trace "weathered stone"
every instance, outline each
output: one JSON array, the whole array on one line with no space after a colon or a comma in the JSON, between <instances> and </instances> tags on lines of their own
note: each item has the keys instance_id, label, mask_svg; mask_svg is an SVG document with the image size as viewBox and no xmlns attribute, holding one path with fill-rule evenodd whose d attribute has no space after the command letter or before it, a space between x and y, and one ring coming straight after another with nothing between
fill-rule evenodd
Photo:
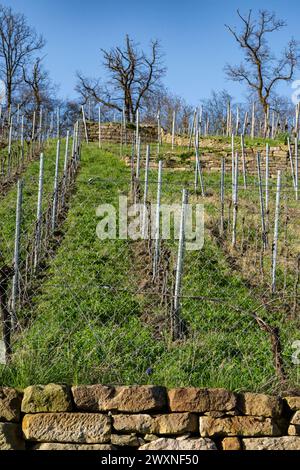
<instances>
[{"instance_id":1,"label":"weathered stone","mask_svg":"<svg viewBox=\"0 0 300 470\"><path fill-rule=\"evenodd\" d=\"M236 398L234 394L224 389L212 389L189 387L191 388L175 388L168 391L169 404L171 411L179 412L192 411L190 412L227 411L234 409L236 402Z\"/></svg>"},{"instance_id":2,"label":"weathered stone","mask_svg":"<svg viewBox=\"0 0 300 470\"><path fill-rule=\"evenodd\" d=\"M224 416L225 414L224 412L212 411L208 411L210 412L205 412L204 415L206 416L210 416L214 418L219 418Z\"/></svg>"},{"instance_id":3,"label":"weathered stone","mask_svg":"<svg viewBox=\"0 0 300 470\"><path fill-rule=\"evenodd\" d=\"M114 446L113 446L109 444L78 444L72 443L74 444L68 443L41 443L35 445L32 450L43 450L50 451L55 450L59 451L64 450L89 450L104 451L115 450Z\"/></svg>"},{"instance_id":4,"label":"weathered stone","mask_svg":"<svg viewBox=\"0 0 300 470\"><path fill-rule=\"evenodd\" d=\"M300 410L300 396L293 396L289 397L285 397L284 399L287 404L292 411L295 411Z\"/></svg>"},{"instance_id":5,"label":"weathered stone","mask_svg":"<svg viewBox=\"0 0 300 470\"><path fill-rule=\"evenodd\" d=\"M73 397L77 408L86 411L107 411L134 412L134 413L150 411L156 411L165 409L167 400L166 395L166 390L164 387L152 386L134 386L114 387L99 385L94 385L90 386L78 386L72 388Z\"/></svg>"},{"instance_id":6,"label":"weathered stone","mask_svg":"<svg viewBox=\"0 0 300 470\"><path fill-rule=\"evenodd\" d=\"M228 451L237 450L241 450L241 444L239 438L235 437L225 437L222 441L222 449Z\"/></svg>"},{"instance_id":7,"label":"weathered stone","mask_svg":"<svg viewBox=\"0 0 300 470\"><path fill-rule=\"evenodd\" d=\"M159 439L139 447L139 450L148 450L146 451L152 450L156 451L157 450L217 450L215 443L211 439L199 438L180 440L168 438L159 438Z\"/></svg>"},{"instance_id":8,"label":"weathered stone","mask_svg":"<svg viewBox=\"0 0 300 470\"><path fill-rule=\"evenodd\" d=\"M295 411L297 412L293 415L291 420L290 423L296 425L300 425L300 411Z\"/></svg>"},{"instance_id":9,"label":"weathered stone","mask_svg":"<svg viewBox=\"0 0 300 470\"><path fill-rule=\"evenodd\" d=\"M242 413L246 415L256 416L273 417L277 417L281 415L282 411L282 407L283 403L280 397L256 393L244 393L238 395L237 402L237 406Z\"/></svg>"},{"instance_id":10,"label":"weathered stone","mask_svg":"<svg viewBox=\"0 0 300 470\"><path fill-rule=\"evenodd\" d=\"M0 423L0 450L25 450L25 443L23 439L22 441L20 426L14 423Z\"/></svg>"},{"instance_id":11,"label":"weathered stone","mask_svg":"<svg viewBox=\"0 0 300 470\"><path fill-rule=\"evenodd\" d=\"M176 435L188 432L198 432L199 428L199 422L198 418L196 414L188 413L174 413L162 415L155 417L153 425L155 433L160 434L165 434Z\"/></svg>"},{"instance_id":12,"label":"weathered stone","mask_svg":"<svg viewBox=\"0 0 300 470\"><path fill-rule=\"evenodd\" d=\"M111 432L110 418L106 415L86 413L44 413L39 414L25 415L22 425L23 432L27 440L37 441L54 442L97 443L105 443L109 441Z\"/></svg>"},{"instance_id":13,"label":"weathered stone","mask_svg":"<svg viewBox=\"0 0 300 470\"><path fill-rule=\"evenodd\" d=\"M112 434L111 437L111 442L113 445L120 446L138 447L140 444L140 442L136 434L124 435Z\"/></svg>"},{"instance_id":14,"label":"weathered stone","mask_svg":"<svg viewBox=\"0 0 300 470\"><path fill-rule=\"evenodd\" d=\"M247 438L242 440L244 450L269 450L273 451L278 450L300 450L300 437L290 436L284 436L282 437L275 437L253 438Z\"/></svg>"},{"instance_id":15,"label":"weathered stone","mask_svg":"<svg viewBox=\"0 0 300 470\"><path fill-rule=\"evenodd\" d=\"M204 437L209 436L276 436L281 434L276 423L270 418L247 416L238 416L219 418L214 418L206 416L200 416L200 435Z\"/></svg>"},{"instance_id":16,"label":"weathered stone","mask_svg":"<svg viewBox=\"0 0 300 470\"><path fill-rule=\"evenodd\" d=\"M155 440L159 439L159 436L158 436L154 434L146 434L144 437L144 441L149 442L151 442Z\"/></svg>"},{"instance_id":17,"label":"weathered stone","mask_svg":"<svg viewBox=\"0 0 300 470\"><path fill-rule=\"evenodd\" d=\"M21 404L22 397L21 393L12 388L4 387L0 387L0 421L15 422L19 422L20 418Z\"/></svg>"},{"instance_id":18,"label":"weathered stone","mask_svg":"<svg viewBox=\"0 0 300 470\"><path fill-rule=\"evenodd\" d=\"M52 384L46 385L35 385L27 387L24 391L24 394L22 402L22 412L27 413L52 412L59 412L70 411L72 407L70 392L68 387L64 385Z\"/></svg>"},{"instance_id":19,"label":"weathered stone","mask_svg":"<svg viewBox=\"0 0 300 470\"><path fill-rule=\"evenodd\" d=\"M300 425L290 425L288 428L288 435L295 436L300 435Z\"/></svg>"},{"instance_id":20,"label":"weathered stone","mask_svg":"<svg viewBox=\"0 0 300 470\"><path fill-rule=\"evenodd\" d=\"M144 414L131 415L125 414L121 414L119 415L113 415L113 426L114 430L123 433L129 433L148 434L154 432L154 419L150 415Z\"/></svg>"}]
</instances>

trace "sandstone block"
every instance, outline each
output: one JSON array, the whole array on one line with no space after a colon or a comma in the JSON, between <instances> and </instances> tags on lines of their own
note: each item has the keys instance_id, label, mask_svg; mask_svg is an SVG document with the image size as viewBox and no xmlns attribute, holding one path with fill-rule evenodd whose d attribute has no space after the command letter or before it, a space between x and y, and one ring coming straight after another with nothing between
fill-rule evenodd
<instances>
[{"instance_id":1,"label":"sandstone block","mask_svg":"<svg viewBox=\"0 0 300 470\"><path fill-rule=\"evenodd\" d=\"M300 396L287 396L289 397L285 397L284 400L292 411L295 411L300 410Z\"/></svg>"},{"instance_id":2,"label":"sandstone block","mask_svg":"<svg viewBox=\"0 0 300 470\"><path fill-rule=\"evenodd\" d=\"M72 408L71 396L68 387L64 385L52 384L46 385L35 385L27 387L24 391L24 394L22 402L22 411L25 413L54 412L59 412L70 411Z\"/></svg>"},{"instance_id":3,"label":"sandstone block","mask_svg":"<svg viewBox=\"0 0 300 470\"><path fill-rule=\"evenodd\" d=\"M293 415L291 420L291 424L296 425L300 425L300 411L296 411L294 415Z\"/></svg>"},{"instance_id":4,"label":"sandstone block","mask_svg":"<svg viewBox=\"0 0 300 470\"><path fill-rule=\"evenodd\" d=\"M277 417L281 415L282 411L282 407L283 403L280 397L256 393L244 393L238 395L237 402L237 407L243 414L247 415L256 416L273 417Z\"/></svg>"},{"instance_id":5,"label":"sandstone block","mask_svg":"<svg viewBox=\"0 0 300 470\"><path fill-rule=\"evenodd\" d=\"M21 430L19 425L14 423L0 423L0 450L25 450L25 443L21 436Z\"/></svg>"},{"instance_id":6,"label":"sandstone block","mask_svg":"<svg viewBox=\"0 0 300 470\"><path fill-rule=\"evenodd\" d=\"M89 450L104 451L115 450L114 446L113 446L109 444L92 444L58 443L41 443L35 445L32 450L43 450L50 451L55 450L59 451L68 450L74 451L73 450L84 450L91 451Z\"/></svg>"},{"instance_id":7,"label":"sandstone block","mask_svg":"<svg viewBox=\"0 0 300 470\"><path fill-rule=\"evenodd\" d=\"M136 413L141 412L161 410L165 408L167 400L166 391L164 387L152 386L133 386L115 387L100 385L92 385L90 386L77 386L72 388L73 397L77 408L84 411L110 411L131 412Z\"/></svg>"},{"instance_id":8,"label":"sandstone block","mask_svg":"<svg viewBox=\"0 0 300 470\"><path fill-rule=\"evenodd\" d=\"M269 450L273 451L278 450L300 450L300 437L290 436L284 436L282 437L275 437L253 438L247 438L242 440L244 450Z\"/></svg>"},{"instance_id":9,"label":"sandstone block","mask_svg":"<svg viewBox=\"0 0 300 470\"><path fill-rule=\"evenodd\" d=\"M135 435L137 434L124 435L112 434L111 437L111 443L114 445L124 447L138 447L140 444L139 438Z\"/></svg>"},{"instance_id":10,"label":"sandstone block","mask_svg":"<svg viewBox=\"0 0 300 470\"><path fill-rule=\"evenodd\" d=\"M0 421L15 422L19 422L20 419L21 403L22 398L21 393L12 388L4 387L0 387Z\"/></svg>"},{"instance_id":11,"label":"sandstone block","mask_svg":"<svg viewBox=\"0 0 300 470\"><path fill-rule=\"evenodd\" d=\"M168 395L170 410L176 412L198 412L219 411L217 412L225 411L229 411L235 408L236 404L236 398L234 394L224 389L211 389L191 387L189 388L176 388L169 390Z\"/></svg>"},{"instance_id":12,"label":"sandstone block","mask_svg":"<svg viewBox=\"0 0 300 470\"><path fill-rule=\"evenodd\" d=\"M123 414L118 415L113 415L112 419L113 425L114 430L121 433L131 433L146 434L150 434L154 432L154 421L153 417L147 414L139 414L135 415Z\"/></svg>"},{"instance_id":13,"label":"sandstone block","mask_svg":"<svg viewBox=\"0 0 300 470\"><path fill-rule=\"evenodd\" d=\"M225 437L222 441L222 449L228 451L237 450L241 450L241 443L238 437Z\"/></svg>"},{"instance_id":14,"label":"sandstone block","mask_svg":"<svg viewBox=\"0 0 300 470\"><path fill-rule=\"evenodd\" d=\"M289 425L288 430L288 435L295 436L300 435L300 426L298 425L291 425L293 424Z\"/></svg>"},{"instance_id":15,"label":"sandstone block","mask_svg":"<svg viewBox=\"0 0 300 470\"><path fill-rule=\"evenodd\" d=\"M185 450L217 450L215 443L211 439L199 438L180 440L169 438L160 438L156 440L139 447L139 450L149 451L150 450L174 450L178 451Z\"/></svg>"},{"instance_id":16,"label":"sandstone block","mask_svg":"<svg viewBox=\"0 0 300 470\"><path fill-rule=\"evenodd\" d=\"M188 413L174 413L162 415L155 417L153 425L154 433L159 434L165 434L176 435L189 432L198 432L199 428L199 420L196 414Z\"/></svg>"},{"instance_id":17,"label":"sandstone block","mask_svg":"<svg viewBox=\"0 0 300 470\"><path fill-rule=\"evenodd\" d=\"M200 416L200 435L204 437L209 436L275 436L280 435L280 431L276 423L270 418L247 416L238 416L219 418L214 418L206 416Z\"/></svg>"},{"instance_id":18,"label":"sandstone block","mask_svg":"<svg viewBox=\"0 0 300 470\"><path fill-rule=\"evenodd\" d=\"M110 417L102 414L78 413L40 413L25 415L22 424L23 433L26 439L32 441L84 443L105 443L110 440L111 428Z\"/></svg>"}]
</instances>

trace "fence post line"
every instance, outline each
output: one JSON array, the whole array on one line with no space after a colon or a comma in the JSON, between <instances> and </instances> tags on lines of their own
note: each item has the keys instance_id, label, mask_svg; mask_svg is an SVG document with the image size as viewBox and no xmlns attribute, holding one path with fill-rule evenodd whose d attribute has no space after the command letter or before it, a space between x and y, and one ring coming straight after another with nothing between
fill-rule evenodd
<instances>
[{"instance_id":1,"label":"fence post line","mask_svg":"<svg viewBox=\"0 0 300 470\"><path fill-rule=\"evenodd\" d=\"M43 113L43 109L41 105L40 109L39 124L39 132L38 130L39 136L39 151L41 151L42 139L42 125Z\"/></svg>"},{"instance_id":2,"label":"fence post line","mask_svg":"<svg viewBox=\"0 0 300 470\"><path fill-rule=\"evenodd\" d=\"M184 259L185 239L185 234L186 212L188 200L188 193L186 189L182 189L182 207L181 212L180 227L177 258L176 271L174 294L174 299L172 317L171 321L171 325L172 339L175 340L182 336L182 328L180 316L180 300L182 281L183 263Z\"/></svg>"},{"instance_id":3,"label":"fence post line","mask_svg":"<svg viewBox=\"0 0 300 470\"><path fill-rule=\"evenodd\" d=\"M295 170L295 196L297 202L298 200L298 139L299 138L295 137L295 166L294 164Z\"/></svg>"},{"instance_id":4,"label":"fence post line","mask_svg":"<svg viewBox=\"0 0 300 470\"><path fill-rule=\"evenodd\" d=\"M157 154L158 156L160 151L161 137L161 132L160 115L160 110L158 110L157 117L157 129L158 133L157 148Z\"/></svg>"},{"instance_id":5,"label":"fence post line","mask_svg":"<svg viewBox=\"0 0 300 470\"><path fill-rule=\"evenodd\" d=\"M279 224L280 202L281 179L281 171L279 170L278 169L277 176L276 198L275 215L274 230L274 234L272 250L272 284L271 288L273 294L276 290L276 271L277 257L278 235Z\"/></svg>"},{"instance_id":6,"label":"fence post line","mask_svg":"<svg viewBox=\"0 0 300 470\"><path fill-rule=\"evenodd\" d=\"M86 143L88 144L89 143L88 136L86 121L84 107L83 105L81 106L82 114L83 122L85 134Z\"/></svg>"},{"instance_id":7,"label":"fence post line","mask_svg":"<svg viewBox=\"0 0 300 470\"><path fill-rule=\"evenodd\" d=\"M222 236L224 232L224 198L225 194L224 190L225 180L225 159L226 158L222 157L221 162L221 175L220 194L221 209L220 224L220 235Z\"/></svg>"},{"instance_id":8,"label":"fence post line","mask_svg":"<svg viewBox=\"0 0 300 470\"><path fill-rule=\"evenodd\" d=\"M294 189L296 190L295 179L294 167L292 154L291 145L289 137L287 138L288 146L288 151L290 163L291 171L292 178L293 184Z\"/></svg>"},{"instance_id":9,"label":"fence post line","mask_svg":"<svg viewBox=\"0 0 300 470\"><path fill-rule=\"evenodd\" d=\"M60 149L60 141L59 138L57 142L56 155L55 171L54 180L54 187L53 198L52 217L51 224L52 232L55 230L57 213L58 190L58 185L59 169Z\"/></svg>"},{"instance_id":10,"label":"fence post line","mask_svg":"<svg viewBox=\"0 0 300 470\"><path fill-rule=\"evenodd\" d=\"M98 110L98 145L100 149L101 147L101 107L99 103Z\"/></svg>"},{"instance_id":11,"label":"fence post line","mask_svg":"<svg viewBox=\"0 0 300 470\"><path fill-rule=\"evenodd\" d=\"M153 262L153 280L155 280L157 273L158 263L159 259L160 243L160 210L161 198L162 178L162 174L163 162L161 159L159 162L158 170L157 193L156 210L155 233L155 246Z\"/></svg>"},{"instance_id":12,"label":"fence post line","mask_svg":"<svg viewBox=\"0 0 300 470\"><path fill-rule=\"evenodd\" d=\"M253 102L252 106L252 110L251 127L251 137L253 140L255 133L255 103Z\"/></svg>"},{"instance_id":13,"label":"fence post line","mask_svg":"<svg viewBox=\"0 0 300 470\"><path fill-rule=\"evenodd\" d=\"M198 182L198 176L199 174L201 193L202 197L206 196L205 195L204 188L204 183L203 178L202 169L200 161L199 154L198 138L196 139L195 148L195 160L196 158L195 165L195 191L197 190Z\"/></svg>"},{"instance_id":14,"label":"fence post line","mask_svg":"<svg viewBox=\"0 0 300 470\"><path fill-rule=\"evenodd\" d=\"M149 172L150 152L150 146L151 145L147 144L146 151L145 173L144 182L144 187L143 208L143 212L142 231L143 237L145 240L148 234L148 226L147 207L148 187Z\"/></svg>"},{"instance_id":15,"label":"fence post line","mask_svg":"<svg viewBox=\"0 0 300 470\"><path fill-rule=\"evenodd\" d=\"M44 157L43 153L41 153L40 158L39 177L38 192L37 211L36 234L36 239L35 243L36 243L35 249L34 260L34 270L36 270L38 264L40 244L41 239L42 211L43 186L44 168Z\"/></svg>"},{"instance_id":16,"label":"fence post line","mask_svg":"<svg viewBox=\"0 0 300 470\"><path fill-rule=\"evenodd\" d=\"M234 135L232 132L231 137L231 144L232 168L232 201L234 204L234 189L235 171L235 160L234 143Z\"/></svg>"},{"instance_id":17,"label":"fence post line","mask_svg":"<svg viewBox=\"0 0 300 470\"><path fill-rule=\"evenodd\" d=\"M66 175L67 171L68 161L68 157L69 143L69 139L70 133L68 129L66 136L65 152L64 163L64 175Z\"/></svg>"},{"instance_id":18,"label":"fence post line","mask_svg":"<svg viewBox=\"0 0 300 470\"><path fill-rule=\"evenodd\" d=\"M244 185L244 189L247 189L247 184L246 169L245 152L244 138L244 134L241 134L241 146L242 160L243 178Z\"/></svg>"},{"instance_id":19,"label":"fence post line","mask_svg":"<svg viewBox=\"0 0 300 470\"><path fill-rule=\"evenodd\" d=\"M265 209L266 213L268 213L269 199L269 145L267 142L266 147L266 158L265 163L266 161L265 172Z\"/></svg>"},{"instance_id":20,"label":"fence post line","mask_svg":"<svg viewBox=\"0 0 300 470\"><path fill-rule=\"evenodd\" d=\"M236 151L235 155L234 168L234 177L233 198L233 216L232 237L232 246L235 247L236 245L236 231L237 221L238 201L238 154Z\"/></svg>"},{"instance_id":21,"label":"fence post line","mask_svg":"<svg viewBox=\"0 0 300 470\"><path fill-rule=\"evenodd\" d=\"M136 169L136 178L138 182L140 175L140 157L141 143L141 139L139 136L137 144L137 152Z\"/></svg>"},{"instance_id":22,"label":"fence post line","mask_svg":"<svg viewBox=\"0 0 300 470\"><path fill-rule=\"evenodd\" d=\"M175 132L175 125L176 113L174 109L173 113L172 122L172 151L174 148Z\"/></svg>"},{"instance_id":23,"label":"fence post line","mask_svg":"<svg viewBox=\"0 0 300 470\"><path fill-rule=\"evenodd\" d=\"M11 310L11 314L12 328L15 329L17 325L17 321L16 308L18 292L19 282L19 263L20 241L20 232L22 212L23 183L23 180L18 180L17 187L17 193L16 216L15 234L14 255L14 272L12 284L12 293Z\"/></svg>"},{"instance_id":24,"label":"fence post line","mask_svg":"<svg viewBox=\"0 0 300 470\"><path fill-rule=\"evenodd\" d=\"M265 250L267 246L267 239L265 217L265 212L263 194L262 182L261 169L261 163L260 154L261 153L257 152L257 164L258 178L259 190L260 208L261 216L262 236L263 246Z\"/></svg>"},{"instance_id":25,"label":"fence post line","mask_svg":"<svg viewBox=\"0 0 300 470\"><path fill-rule=\"evenodd\" d=\"M61 138L60 137L60 109L61 108L57 107L57 139Z\"/></svg>"},{"instance_id":26,"label":"fence post line","mask_svg":"<svg viewBox=\"0 0 300 470\"><path fill-rule=\"evenodd\" d=\"M36 113L34 110L33 114L32 127L32 141L34 141L35 133L35 125L36 117Z\"/></svg>"},{"instance_id":27,"label":"fence post line","mask_svg":"<svg viewBox=\"0 0 300 470\"><path fill-rule=\"evenodd\" d=\"M23 168L24 160L24 115L22 115L21 120L21 135L20 139L21 149L21 165Z\"/></svg>"},{"instance_id":28,"label":"fence post line","mask_svg":"<svg viewBox=\"0 0 300 470\"><path fill-rule=\"evenodd\" d=\"M13 128L12 122L13 124L12 118L11 118L9 130L8 150L8 166L7 171L8 177L10 176L11 164L11 156L12 138L12 126Z\"/></svg>"},{"instance_id":29,"label":"fence post line","mask_svg":"<svg viewBox=\"0 0 300 470\"><path fill-rule=\"evenodd\" d=\"M245 113L243 127L242 134L245 135L246 133L248 121L248 112L246 111Z\"/></svg>"},{"instance_id":30,"label":"fence post line","mask_svg":"<svg viewBox=\"0 0 300 470\"><path fill-rule=\"evenodd\" d=\"M139 109L137 109L136 114L136 143L135 141L136 149L136 153L138 153L139 139Z\"/></svg>"}]
</instances>

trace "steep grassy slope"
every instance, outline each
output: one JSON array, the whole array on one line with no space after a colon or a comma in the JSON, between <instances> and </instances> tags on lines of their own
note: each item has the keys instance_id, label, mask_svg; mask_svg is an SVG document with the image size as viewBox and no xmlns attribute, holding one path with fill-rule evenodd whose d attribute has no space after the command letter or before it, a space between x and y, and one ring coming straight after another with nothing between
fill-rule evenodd
<instances>
[{"instance_id":1,"label":"steep grassy slope","mask_svg":"<svg viewBox=\"0 0 300 470\"><path fill-rule=\"evenodd\" d=\"M77 188L70 202L70 209L63 228L64 238L33 301L33 307L22 313L28 320L27 328L15 336L13 362L0 370L0 383L17 386L24 386L34 383L61 382L74 383L156 383L168 385L224 386L232 389L271 390L277 387L269 338L257 325L250 314L260 306L260 302L245 285L239 275L232 272L222 251L208 231L203 249L199 252L187 252L183 283L182 316L187 325L187 334L185 339L174 342L170 340L168 311L148 292L141 289L143 259L137 263L137 243L129 240L99 240L96 235L97 218L95 209L102 203L118 205L119 194L127 195L129 189L130 171L115 155L91 145L83 149L81 167L77 182ZM164 198L179 201L183 179L191 182L192 174L176 175L178 187L168 192L166 183ZM177 243L170 243L169 248L175 257ZM287 346L290 332L286 328L283 333ZM153 169L149 179L155 181L157 174ZM166 182L172 179L171 173L165 176ZM284 354L289 355L291 351L287 347ZM213 204L207 211L213 212ZM162 327L156 332L158 323Z\"/></svg>"}]
</instances>

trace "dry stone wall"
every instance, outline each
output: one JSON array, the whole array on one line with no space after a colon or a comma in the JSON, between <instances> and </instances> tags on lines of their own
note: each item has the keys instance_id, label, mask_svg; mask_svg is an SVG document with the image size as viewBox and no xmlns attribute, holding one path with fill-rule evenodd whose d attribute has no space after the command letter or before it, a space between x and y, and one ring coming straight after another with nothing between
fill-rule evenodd
<instances>
[{"instance_id":1,"label":"dry stone wall","mask_svg":"<svg viewBox=\"0 0 300 470\"><path fill-rule=\"evenodd\" d=\"M158 386L115 386L95 385L70 387L58 384L30 386L22 391L4 387L0 388L0 450L123 450L127 449L148 450L300 450L300 396L289 396L283 397L252 393L233 393L224 389L188 388L176 388L168 390Z\"/></svg>"},{"instance_id":2,"label":"dry stone wall","mask_svg":"<svg viewBox=\"0 0 300 470\"><path fill-rule=\"evenodd\" d=\"M135 136L135 125L131 124L126 126L125 130L120 123L111 122L107 123L101 123L100 128L100 138L102 142L112 143L116 143L131 144ZM141 124L139 128L139 134L143 143L149 143L157 141L157 127L149 124ZM90 121L87 121L87 130L88 138L90 142L99 142L99 123ZM83 126L81 132L83 139L85 134Z\"/></svg>"}]
</instances>

